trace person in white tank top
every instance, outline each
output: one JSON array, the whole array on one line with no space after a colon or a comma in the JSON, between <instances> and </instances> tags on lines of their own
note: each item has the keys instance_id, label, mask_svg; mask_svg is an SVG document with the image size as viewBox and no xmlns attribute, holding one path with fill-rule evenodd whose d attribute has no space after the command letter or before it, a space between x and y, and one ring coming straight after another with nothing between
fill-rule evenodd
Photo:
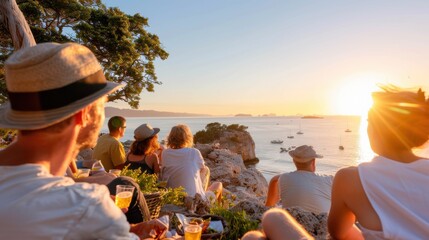
<instances>
[{"instance_id":1,"label":"person in white tank top","mask_svg":"<svg viewBox=\"0 0 429 240\"><path fill-rule=\"evenodd\" d=\"M423 145L427 142L429 134L429 105L424 93L420 89L416 92L404 91L392 86L384 86L384 92L376 92L372 94L374 104L368 113L368 135L372 150L378 155L371 162L362 163L357 167L350 167L339 170L334 179L332 194L332 204L328 219L328 227L330 235L336 239L427 239L429 235L429 212L427 208L429 204L429 195L426 189L429 181L429 160L415 155L413 149Z\"/></svg>"},{"instance_id":2,"label":"person in white tank top","mask_svg":"<svg viewBox=\"0 0 429 240\"><path fill-rule=\"evenodd\" d=\"M331 198L332 176L316 174L316 158L321 158L324 156L317 154L311 146L303 145L289 152L297 169L297 171L282 174L274 176L271 180L269 186L266 203L266 206L274 206L280 199L283 208L298 206L307 211L318 213L329 212Z\"/></svg>"}]
</instances>

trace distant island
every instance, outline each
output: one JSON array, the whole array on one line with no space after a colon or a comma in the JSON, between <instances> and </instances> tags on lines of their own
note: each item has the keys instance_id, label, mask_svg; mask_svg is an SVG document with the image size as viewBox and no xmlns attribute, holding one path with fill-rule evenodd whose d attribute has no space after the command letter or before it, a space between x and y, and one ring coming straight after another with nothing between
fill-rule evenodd
<instances>
[{"instance_id":1,"label":"distant island","mask_svg":"<svg viewBox=\"0 0 429 240\"><path fill-rule=\"evenodd\" d=\"M167 112L151 110L144 110L126 109L122 109L111 107L105 107L105 113L106 117L118 116L129 117L208 117L212 115L206 114L183 113L170 112Z\"/></svg>"},{"instance_id":2,"label":"distant island","mask_svg":"<svg viewBox=\"0 0 429 240\"><path fill-rule=\"evenodd\" d=\"M300 117L303 119L323 119L323 117L322 116L310 115L307 115L305 116Z\"/></svg>"},{"instance_id":3,"label":"distant island","mask_svg":"<svg viewBox=\"0 0 429 240\"><path fill-rule=\"evenodd\" d=\"M235 117L252 117L252 115L250 114L236 114Z\"/></svg>"}]
</instances>

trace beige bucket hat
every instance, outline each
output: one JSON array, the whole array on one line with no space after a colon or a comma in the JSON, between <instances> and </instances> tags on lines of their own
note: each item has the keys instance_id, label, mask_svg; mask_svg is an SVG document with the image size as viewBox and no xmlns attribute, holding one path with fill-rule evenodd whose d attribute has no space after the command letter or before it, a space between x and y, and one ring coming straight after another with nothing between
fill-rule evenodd
<instances>
[{"instance_id":1,"label":"beige bucket hat","mask_svg":"<svg viewBox=\"0 0 429 240\"><path fill-rule=\"evenodd\" d=\"M135 129L134 134L134 138L138 141L142 141L157 134L160 130L159 128L153 128L148 124L143 124L141 125Z\"/></svg>"},{"instance_id":2,"label":"beige bucket hat","mask_svg":"<svg viewBox=\"0 0 429 240\"><path fill-rule=\"evenodd\" d=\"M289 151L289 155L293 158L293 160L297 162L304 163L309 161L315 158L323 158L323 156L316 153L312 146L304 145L298 147L293 150Z\"/></svg>"},{"instance_id":3,"label":"beige bucket hat","mask_svg":"<svg viewBox=\"0 0 429 240\"><path fill-rule=\"evenodd\" d=\"M106 81L101 66L95 56L88 48L76 43L67 43L63 44L53 43L42 43L35 46L22 49L12 54L5 62L5 76L7 89L10 101L0 107L0 128L6 128L24 130L32 130L44 128L64 120L98 99L122 87L120 84Z\"/></svg>"}]
</instances>

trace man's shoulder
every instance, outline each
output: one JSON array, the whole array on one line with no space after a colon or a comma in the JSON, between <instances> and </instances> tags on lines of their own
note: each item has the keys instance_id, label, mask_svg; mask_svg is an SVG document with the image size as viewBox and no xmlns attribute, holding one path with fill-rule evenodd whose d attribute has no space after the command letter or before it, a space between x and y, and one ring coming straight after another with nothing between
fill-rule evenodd
<instances>
[{"instance_id":1,"label":"man's shoulder","mask_svg":"<svg viewBox=\"0 0 429 240\"><path fill-rule=\"evenodd\" d=\"M78 182L74 184L69 186L65 186L66 194L73 196L77 199L86 199L90 201L98 202L99 201L107 195L105 194L109 195L109 191L107 187L106 186L94 183L80 182Z\"/></svg>"}]
</instances>

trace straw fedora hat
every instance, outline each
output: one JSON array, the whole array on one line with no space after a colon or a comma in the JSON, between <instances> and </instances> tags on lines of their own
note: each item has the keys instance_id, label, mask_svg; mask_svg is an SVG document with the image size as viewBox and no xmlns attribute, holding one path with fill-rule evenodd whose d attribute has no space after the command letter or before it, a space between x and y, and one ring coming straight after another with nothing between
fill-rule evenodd
<instances>
[{"instance_id":1,"label":"straw fedora hat","mask_svg":"<svg viewBox=\"0 0 429 240\"><path fill-rule=\"evenodd\" d=\"M135 129L134 134L134 138L138 141L142 141L157 134L160 130L159 128L153 128L148 124L143 124L141 125Z\"/></svg>"},{"instance_id":2,"label":"straw fedora hat","mask_svg":"<svg viewBox=\"0 0 429 240\"><path fill-rule=\"evenodd\" d=\"M315 158L323 158L323 156L316 153L312 146L304 145L302 145L291 151L289 151L289 155L293 158L293 160L297 162L304 163L309 161Z\"/></svg>"},{"instance_id":3,"label":"straw fedora hat","mask_svg":"<svg viewBox=\"0 0 429 240\"><path fill-rule=\"evenodd\" d=\"M59 44L55 43L42 43L35 46L22 49L12 54L5 62L5 76L7 89L10 101L0 107L0 128L6 128L22 130L32 130L45 128L61 121L71 116L86 106L100 98L118 89L122 85L106 81L101 66L95 56L87 47L74 43Z\"/></svg>"}]
</instances>

